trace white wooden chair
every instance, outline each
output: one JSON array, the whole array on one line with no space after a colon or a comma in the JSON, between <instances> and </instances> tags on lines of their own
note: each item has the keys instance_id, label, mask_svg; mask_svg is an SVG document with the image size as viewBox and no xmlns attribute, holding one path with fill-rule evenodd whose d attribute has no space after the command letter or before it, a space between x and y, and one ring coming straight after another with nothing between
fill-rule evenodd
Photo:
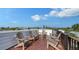
<instances>
[{"instance_id":1,"label":"white wooden chair","mask_svg":"<svg viewBox=\"0 0 79 59\"><path fill-rule=\"evenodd\" d=\"M60 32L58 36L48 36L47 39L47 49L49 46L50 45L56 49L59 50L59 48L57 48L58 45L60 41L59 39L61 35L61 34Z\"/></svg>"},{"instance_id":2,"label":"white wooden chair","mask_svg":"<svg viewBox=\"0 0 79 59\"><path fill-rule=\"evenodd\" d=\"M24 44L25 40L24 42L25 39L22 32L18 32L17 34L17 38L16 38L18 43L15 47L15 48L21 46L22 46L22 50L24 50Z\"/></svg>"},{"instance_id":3,"label":"white wooden chair","mask_svg":"<svg viewBox=\"0 0 79 59\"><path fill-rule=\"evenodd\" d=\"M34 37L32 31L29 31L29 36L25 36L25 38L22 32L18 32L17 35L17 41L18 43L15 47L15 48L21 46L22 46L22 50L24 50L25 47L23 47L27 44L28 45L32 44L30 43L34 41Z\"/></svg>"}]
</instances>

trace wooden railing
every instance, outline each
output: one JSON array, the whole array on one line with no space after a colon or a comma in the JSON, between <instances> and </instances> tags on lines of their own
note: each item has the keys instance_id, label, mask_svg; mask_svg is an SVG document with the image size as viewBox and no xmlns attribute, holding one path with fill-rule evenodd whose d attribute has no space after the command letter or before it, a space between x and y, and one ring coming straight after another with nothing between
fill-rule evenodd
<instances>
[{"instance_id":1,"label":"wooden railing","mask_svg":"<svg viewBox=\"0 0 79 59\"><path fill-rule=\"evenodd\" d=\"M62 45L65 50L79 50L79 38L75 38L66 34L62 33L60 38Z\"/></svg>"}]
</instances>

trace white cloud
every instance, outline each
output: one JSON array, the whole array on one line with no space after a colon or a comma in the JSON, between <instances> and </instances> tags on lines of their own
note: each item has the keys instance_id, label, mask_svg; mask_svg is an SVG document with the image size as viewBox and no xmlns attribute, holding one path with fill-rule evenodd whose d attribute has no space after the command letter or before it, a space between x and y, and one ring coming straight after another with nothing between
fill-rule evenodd
<instances>
[{"instance_id":1,"label":"white cloud","mask_svg":"<svg viewBox=\"0 0 79 59\"><path fill-rule=\"evenodd\" d=\"M41 16L39 15L33 15L32 18L34 21L37 21L41 20Z\"/></svg>"},{"instance_id":2,"label":"white cloud","mask_svg":"<svg viewBox=\"0 0 79 59\"><path fill-rule=\"evenodd\" d=\"M79 15L79 9L77 8L78 9L71 8L73 9L66 9L58 13L58 16L63 17L75 16Z\"/></svg>"},{"instance_id":3,"label":"white cloud","mask_svg":"<svg viewBox=\"0 0 79 59\"><path fill-rule=\"evenodd\" d=\"M51 10L48 14L40 15L33 15L32 18L34 21L45 20L47 20L48 17L53 17L51 16L58 17L68 17L75 16L79 15L79 9L77 8L61 8L60 11L56 9Z\"/></svg>"},{"instance_id":4,"label":"white cloud","mask_svg":"<svg viewBox=\"0 0 79 59\"><path fill-rule=\"evenodd\" d=\"M61 8L62 11L70 8Z\"/></svg>"},{"instance_id":5,"label":"white cloud","mask_svg":"<svg viewBox=\"0 0 79 59\"><path fill-rule=\"evenodd\" d=\"M47 16L48 18L49 16L50 15L46 14L41 17L42 19L43 20L47 20Z\"/></svg>"},{"instance_id":6,"label":"white cloud","mask_svg":"<svg viewBox=\"0 0 79 59\"><path fill-rule=\"evenodd\" d=\"M70 9L72 8L66 9L68 8L61 8L61 11L59 11L53 10L49 12L50 17L51 16L64 17L76 16L79 15L79 9L77 8L73 9L75 8Z\"/></svg>"},{"instance_id":7,"label":"white cloud","mask_svg":"<svg viewBox=\"0 0 79 59\"><path fill-rule=\"evenodd\" d=\"M50 15L46 14L43 16L47 17Z\"/></svg>"},{"instance_id":8,"label":"white cloud","mask_svg":"<svg viewBox=\"0 0 79 59\"><path fill-rule=\"evenodd\" d=\"M34 15L31 17L34 21L45 20L46 20L49 15L47 14L43 15Z\"/></svg>"},{"instance_id":9,"label":"white cloud","mask_svg":"<svg viewBox=\"0 0 79 59\"><path fill-rule=\"evenodd\" d=\"M58 13L58 11L55 11L53 10L49 12L49 16L56 16Z\"/></svg>"}]
</instances>

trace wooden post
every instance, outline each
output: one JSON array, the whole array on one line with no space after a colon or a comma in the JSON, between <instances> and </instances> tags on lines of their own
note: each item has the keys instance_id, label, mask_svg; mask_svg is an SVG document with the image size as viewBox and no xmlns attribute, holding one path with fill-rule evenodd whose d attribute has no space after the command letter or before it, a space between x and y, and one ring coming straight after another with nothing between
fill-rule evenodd
<instances>
[{"instance_id":1,"label":"wooden post","mask_svg":"<svg viewBox=\"0 0 79 59\"><path fill-rule=\"evenodd\" d=\"M71 49L74 50L74 41L75 40L71 39Z\"/></svg>"},{"instance_id":2,"label":"wooden post","mask_svg":"<svg viewBox=\"0 0 79 59\"><path fill-rule=\"evenodd\" d=\"M68 49L71 50L71 38L69 36L68 43Z\"/></svg>"},{"instance_id":3,"label":"wooden post","mask_svg":"<svg viewBox=\"0 0 79 59\"><path fill-rule=\"evenodd\" d=\"M77 42L77 48L79 51L79 42Z\"/></svg>"},{"instance_id":4,"label":"wooden post","mask_svg":"<svg viewBox=\"0 0 79 59\"><path fill-rule=\"evenodd\" d=\"M76 40L74 40L74 50L76 50Z\"/></svg>"},{"instance_id":5,"label":"wooden post","mask_svg":"<svg viewBox=\"0 0 79 59\"><path fill-rule=\"evenodd\" d=\"M69 36L65 35L63 41L64 39L64 49L67 50L68 50L68 37Z\"/></svg>"}]
</instances>

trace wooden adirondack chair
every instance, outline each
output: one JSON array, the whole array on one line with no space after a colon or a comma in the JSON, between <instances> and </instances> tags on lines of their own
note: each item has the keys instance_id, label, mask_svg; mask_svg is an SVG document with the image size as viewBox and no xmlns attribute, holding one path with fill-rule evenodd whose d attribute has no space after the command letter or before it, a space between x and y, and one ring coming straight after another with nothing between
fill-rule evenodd
<instances>
[{"instance_id":1,"label":"wooden adirondack chair","mask_svg":"<svg viewBox=\"0 0 79 59\"><path fill-rule=\"evenodd\" d=\"M16 35L17 37L17 41L18 43L15 47L15 48L21 46L22 46L22 50L24 50L24 37L22 32L18 32Z\"/></svg>"},{"instance_id":2,"label":"wooden adirondack chair","mask_svg":"<svg viewBox=\"0 0 79 59\"><path fill-rule=\"evenodd\" d=\"M60 32L58 36L49 36L47 40L47 49L49 46L50 45L56 49L59 50L59 48L57 48L58 45L60 41L59 39L61 35L61 34Z\"/></svg>"}]
</instances>

